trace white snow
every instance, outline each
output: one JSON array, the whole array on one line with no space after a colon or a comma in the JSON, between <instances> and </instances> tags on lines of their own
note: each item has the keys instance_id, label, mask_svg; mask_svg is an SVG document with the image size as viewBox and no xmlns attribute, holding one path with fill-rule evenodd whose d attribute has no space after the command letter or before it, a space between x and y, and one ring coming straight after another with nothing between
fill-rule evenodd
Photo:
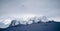
<instances>
[{"instance_id":1,"label":"white snow","mask_svg":"<svg viewBox=\"0 0 60 31\"><path fill-rule=\"evenodd\" d=\"M15 16L13 16L11 15L11 16L5 16L5 17L0 18L1 21L0 22L3 23L3 24L5 27L7 26L8 27L11 23L13 20L16 20L15 25L18 25L20 23L20 24L27 25L27 24L38 23L38 22L47 22L52 20L49 20L49 18L47 18L46 16L24 15L23 16L15 15ZM0 26L2 26L1 24ZM14 25L14 24L13 25ZM6 25L6 26L5 25Z\"/></svg>"}]
</instances>

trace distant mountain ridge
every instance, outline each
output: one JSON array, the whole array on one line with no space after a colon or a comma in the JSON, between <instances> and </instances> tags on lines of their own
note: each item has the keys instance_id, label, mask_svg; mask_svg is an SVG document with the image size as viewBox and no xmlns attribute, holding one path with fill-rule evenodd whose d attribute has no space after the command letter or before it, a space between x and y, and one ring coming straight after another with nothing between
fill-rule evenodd
<instances>
[{"instance_id":1,"label":"distant mountain ridge","mask_svg":"<svg viewBox=\"0 0 60 31\"><path fill-rule=\"evenodd\" d=\"M26 18L27 19L21 18L13 19L10 24L5 28L8 28L10 26L14 26L22 24L22 25L26 25L36 23L41 23L41 22L45 23L50 21L54 21L55 20L50 20L45 16L41 17L35 16L36 17Z\"/></svg>"},{"instance_id":2,"label":"distant mountain ridge","mask_svg":"<svg viewBox=\"0 0 60 31\"><path fill-rule=\"evenodd\" d=\"M23 20L17 19L13 19L8 27L4 28L0 28L0 31L60 31L60 22L55 22L54 20L50 20L46 17L45 16L43 17L33 17L26 20L21 19Z\"/></svg>"},{"instance_id":3,"label":"distant mountain ridge","mask_svg":"<svg viewBox=\"0 0 60 31\"><path fill-rule=\"evenodd\" d=\"M23 25L21 24L13 26L9 26L9 27L4 29L0 29L0 31L60 31L60 22L58 22L50 21L45 23L43 22L34 23L30 25Z\"/></svg>"}]
</instances>

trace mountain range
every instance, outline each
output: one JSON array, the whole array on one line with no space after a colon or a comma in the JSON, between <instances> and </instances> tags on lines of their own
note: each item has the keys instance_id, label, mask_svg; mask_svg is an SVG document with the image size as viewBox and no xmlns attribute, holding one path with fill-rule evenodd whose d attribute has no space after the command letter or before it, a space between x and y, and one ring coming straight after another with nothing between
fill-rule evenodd
<instances>
[{"instance_id":1,"label":"mountain range","mask_svg":"<svg viewBox=\"0 0 60 31\"><path fill-rule=\"evenodd\" d=\"M60 31L60 22L55 22L54 20L50 20L45 16L41 17L34 17L26 19L27 20L22 19L18 18L20 19L13 19L9 25L8 27L4 28L0 28L0 31Z\"/></svg>"}]
</instances>

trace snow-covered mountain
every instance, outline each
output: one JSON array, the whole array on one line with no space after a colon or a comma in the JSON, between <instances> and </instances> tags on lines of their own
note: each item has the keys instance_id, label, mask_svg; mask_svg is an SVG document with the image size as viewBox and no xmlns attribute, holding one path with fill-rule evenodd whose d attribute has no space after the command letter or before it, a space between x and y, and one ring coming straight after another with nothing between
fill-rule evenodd
<instances>
[{"instance_id":1,"label":"snow-covered mountain","mask_svg":"<svg viewBox=\"0 0 60 31\"><path fill-rule=\"evenodd\" d=\"M41 22L46 22L51 21L45 16L39 17L37 16L33 16L35 17L31 17L27 18L29 17L25 18L24 17L22 18L18 18L10 19L6 19L5 22L2 22L6 25L8 26L4 28L6 28L10 26L14 26L22 24L23 25L31 24Z\"/></svg>"}]
</instances>

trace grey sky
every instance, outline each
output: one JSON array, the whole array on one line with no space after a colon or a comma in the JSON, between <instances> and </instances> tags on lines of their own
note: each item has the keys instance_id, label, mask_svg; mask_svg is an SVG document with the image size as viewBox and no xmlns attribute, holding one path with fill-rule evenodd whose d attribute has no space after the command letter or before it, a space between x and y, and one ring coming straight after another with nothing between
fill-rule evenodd
<instances>
[{"instance_id":1,"label":"grey sky","mask_svg":"<svg viewBox=\"0 0 60 31\"><path fill-rule=\"evenodd\" d=\"M12 14L13 12L13 14L17 13L22 14L33 14L42 15L40 14L50 17L57 17L58 18L59 17L60 19L60 0L0 0L0 16L7 14Z\"/></svg>"}]
</instances>

